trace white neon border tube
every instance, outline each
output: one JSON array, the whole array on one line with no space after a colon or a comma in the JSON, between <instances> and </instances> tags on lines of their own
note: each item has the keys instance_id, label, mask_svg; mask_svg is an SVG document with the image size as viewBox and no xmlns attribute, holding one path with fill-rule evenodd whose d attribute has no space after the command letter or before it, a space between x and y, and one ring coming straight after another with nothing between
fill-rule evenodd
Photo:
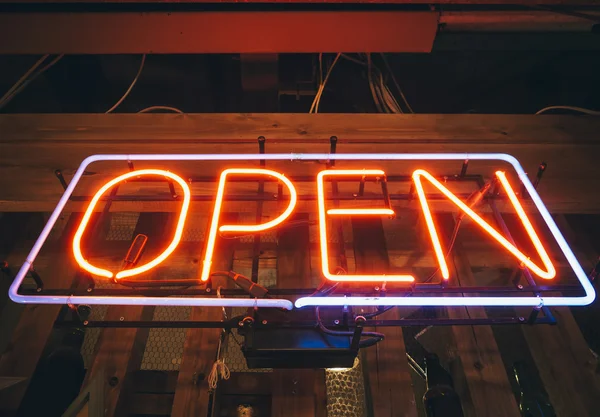
<instances>
[{"instance_id":1,"label":"white neon border tube","mask_svg":"<svg viewBox=\"0 0 600 417\"><path fill-rule=\"evenodd\" d=\"M378 306L386 305L407 306L582 306L592 303L596 295L592 285L519 162L511 155L500 153L440 153L340 154L318 153L306 154L287 153L283 154L122 154L94 155L87 158L80 165L21 268L9 290L9 297L16 303L62 304L144 305L190 306L261 307L293 308L291 301L284 299L243 299L239 298L157 297L79 296L20 295L17 292L26 275L87 167L93 162L104 161L223 161L276 160L414 160L500 160L512 165L585 291L585 295L581 297L422 297L303 297L298 299L294 305L299 308L306 306Z\"/></svg>"}]
</instances>

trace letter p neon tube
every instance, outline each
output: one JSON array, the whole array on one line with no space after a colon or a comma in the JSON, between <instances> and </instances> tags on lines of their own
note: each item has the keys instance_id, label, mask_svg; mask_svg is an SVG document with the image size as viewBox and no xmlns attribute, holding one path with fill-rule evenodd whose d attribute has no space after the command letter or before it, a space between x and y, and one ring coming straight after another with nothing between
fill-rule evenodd
<instances>
[{"instance_id":1,"label":"letter p neon tube","mask_svg":"<svg viewBox=\"0 0 600 417\"><path fill-rule=\"evenodd\" d=\"M211 265L214 252L216 239L218 231L225 232L244 232L249 233L262 232L278 225L288 218L293 211L297 202L297 194L293 183L281 173L272 170L260 169L231 168L225 170L221 173L213 212L203 265L201 276L201 281L207 281L210 276ZM260 224L242 225L221 225L219 228L219 222L225 190L228 175L261 175L275 177L288 187L290 194L290 200L288 206L284 212L276 218L268 222Z\"/></svg>"}]
</instances>

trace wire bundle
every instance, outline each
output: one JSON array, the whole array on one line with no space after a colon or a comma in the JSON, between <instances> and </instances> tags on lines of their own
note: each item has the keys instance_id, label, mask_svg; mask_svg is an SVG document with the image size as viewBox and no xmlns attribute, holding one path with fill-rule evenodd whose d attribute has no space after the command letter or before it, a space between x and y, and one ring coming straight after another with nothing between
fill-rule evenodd
<instances>
[{"instance_id":1,"label":"wire bundle","mask_svg":"<svg viewBox=\"0 0 600 417\"><path fill-rule=\"evenodd\" d=\"M40 75L53 66L64 56L63 54L59 55L38 70L38 68L51 56L47 54L42 57L28 70L21 77L0 99L0 110L4 107L18 94Z\"/></svg>"},{"instance_id":2,"label":"wire bundle","mask_svg":"<svg viewBox=\"0 0 600 417\"><path fill-rule=\"evenodd\" d=\"M334 67L338 61L341 56L341 53L338 53L327 71L325 77L323 77L323 61L322 52L319 55L319 87L316 95L310 108L309 113L318 113L319 106L322 95L326 84L329 78Z\"/></svg>"},{"instance_id":3,"label":"wire bundle","mask_svg":"<svg viewBox=\"0 0 600 417\"><path fill-rule=\"evenodd\" d=\"M374 102L377 109L380 113L406 113L399 104L389 88L382 72L372 60L371 54L366 54L367 74L369 85ZM392 79L409 113L414 113L397 82L387 62L385 55L381 54L382 60L385 64L388 73Z\"/></svg>"},{"instance_id":4,"label":"wire bundle","mask_svg":"<svg viewBox=\"0 0 600 417\"><path fill-rule=\"evenodd\" d=\"M400 105L388 86L386 78L383 73L373 61L370 53L362 54L358 54L358 59L346 54L338 53L323 78L323 54L319 54L319 85L317 92L310 109L308 113L318 113L319 105L327 82L334 67L340 58L343 58L367 68L367 75L369 86L377 111L381 113L414 113L395 77L384 54L379 54L387 72L404 103L405 109Z\"/></svg>"}]
</instances>

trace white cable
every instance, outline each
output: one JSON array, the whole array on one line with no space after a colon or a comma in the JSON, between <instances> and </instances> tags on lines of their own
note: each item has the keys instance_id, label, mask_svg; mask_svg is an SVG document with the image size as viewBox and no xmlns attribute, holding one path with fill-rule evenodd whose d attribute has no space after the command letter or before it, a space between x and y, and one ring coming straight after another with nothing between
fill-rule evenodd
<instances>
[{"instance_id":1,"label":"white cable","mask_svg":"<svg viewBox=\"0 0 600 417\"><path fill-rule=\"evenodd\" d=\"M575 106L568 106L558 105L556 106L552 106L546 107L542 109L535 113L537 115L542 114L550 110L558 109L565 110L570 110L579 112L590 115L599 116L600 116L600 111L597 111Z\"/></svg>"},{"instance_id":2,"label":"white cable","mask_svg":"<svg viewBox=\"0 0 600 417\"><path fill-rule=\"evenodd\" d=\"M401 97L408 109L410 113L414 113L414 112L407 100L401 88L396 79L384 53L380 53L381 56L388 72L389 73L396 88L400 94Z\"/></svg>"},{"instance_id":3,"label":"white cable","mask_svg":"<svg viewBox=\"0 0 600 417\"><path fill-rule=\"evenodd\" d=\"M49 53L43 56L19 78L15 84L4 94L0 100L0 106L4 105L6 101L12 98L14 92L21 87L22 84L26 81L30 74L31 74L49 57Z\"/></svg>"},{"instance_id":4,"label":"white cable","mask_svg":"<svg viewBox=\"0 0 600 417\"><path fill-rule=\"evenodd\" d=\"M319 106L321 97L323 93L325 86L331 74L332 70L338 61L342 53L338 53L335 58L328 70L326 75L320 84L319 88L311 106L309 113L313 113L318 113ZM320 61L321 63L321 54L320 56ZM320 64L320 68L322 65ZM320 69L321 74L322 73Z\"/></svg>"},{"instance_id":5,"label":"white cable","mask_svg":"<svg viewBox=\"0 0 600 417\"><path fill-rule=\"evenodd\" d=\"M107 114L112 112L113 111L124 101L131 91L135 85L143 69L145 63L146 55L147 54L143 54L142 57L141 61L140 66L136 75L129 87L125 93L110 109L106 111Z\"/></svg>"},{"instance_id":6,"label":"white cable","mask_svg":"<svg viewBox=\"0 0 600 417\"><path fill-rule=\"evenodd\" d=\"M168 106L150 106L139 111L138 113L148 113L157 110L162 110L171 111L175 113L183 114L185 113L181 110L177 108Z\"/></svg>"},{"instance_id":7,"label":"white cable","mask_svg":"<svg viewBox=\"0 0 600 417\"><path fill-rule=\"evenodd\" d=\"M18 88L15 88L16 84L4 95L0 101L0 110L4 107L18 94L24 89L40 75L58 62L65 54L61 54L45 66L33 74L30 78L23 81ZM23 80L23 77L19 80L19 81Z\"/></svg>"},{"instance_id":8,"label":"white cable","mask_svg":"<svg viewBox=\"0 0 600 417\"><path fill-rule=\"evenodd\" d=\"M226 334L225 328L223 330L219 342L217 353L217 358L213 365L210 373L208 377L209 388L211 391L216 389L219 379L224 380L228 380L230 377L230 371L223 359L220 358L221 354L222 343ZM222 299L221 292L221 285L217 289L217 297ZM226 312L225 307L222 307L222 311L224 320L227 320L227 316Z\"/></svg>"},{"instance_id":9,"label":"white cable","mask_svg":"<svg viewBox=\"0 0 600 417\"><path fill-rule=\"evenodd\" d=\"M217 386L219 379L224 380L228 380L231 375L230 371L226 364L221 359L217 359L214 364L208 377L209 390L215 390Z\"/></svg>"}]
</instances>

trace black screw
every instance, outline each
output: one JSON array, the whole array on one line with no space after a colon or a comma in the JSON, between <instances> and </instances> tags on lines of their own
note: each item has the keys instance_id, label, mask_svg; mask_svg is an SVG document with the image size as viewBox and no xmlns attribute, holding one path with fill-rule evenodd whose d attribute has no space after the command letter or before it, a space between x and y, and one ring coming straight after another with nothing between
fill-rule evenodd
<instances>
[{"instance_id":1,"label":"black screw","mask_svg":"<svg viewBox=\"0 0 600 417\"><path fill-rule=\"evenodd\" d=\"M108 382L111 387L114 387L118 385L119 381L119 379L118 378L113 376L113 377L110 378Z\"/></svg>"}]
</instances>

